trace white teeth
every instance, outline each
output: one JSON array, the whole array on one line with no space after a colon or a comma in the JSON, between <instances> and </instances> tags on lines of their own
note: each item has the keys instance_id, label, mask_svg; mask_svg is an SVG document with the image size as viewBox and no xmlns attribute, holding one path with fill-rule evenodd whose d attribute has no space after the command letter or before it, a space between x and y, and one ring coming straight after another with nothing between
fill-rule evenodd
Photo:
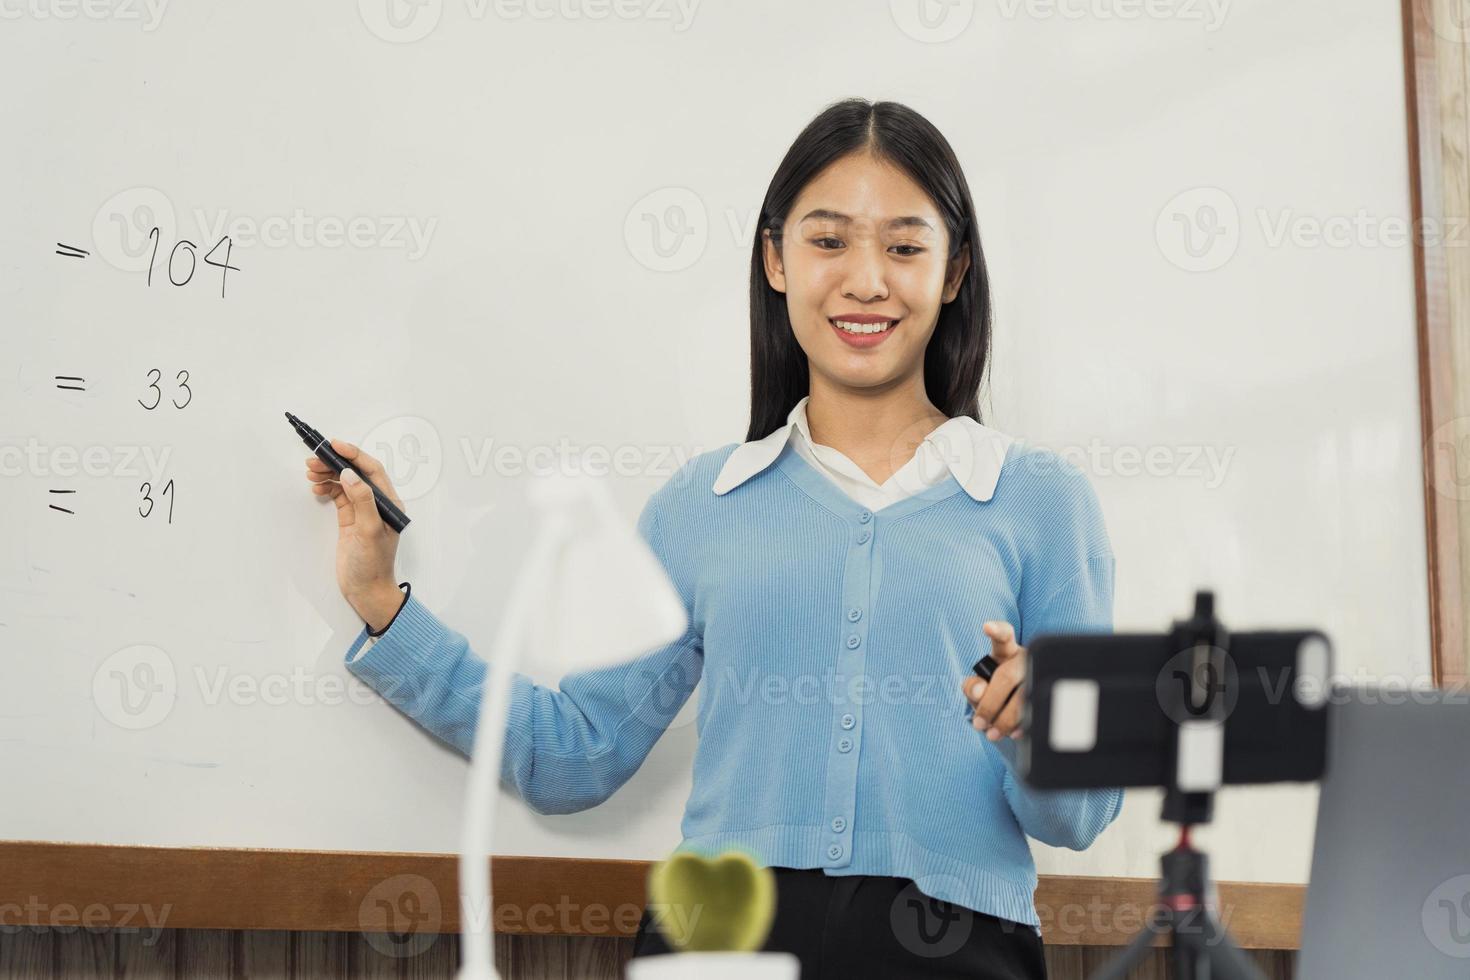
<instances>
[{"instance_id":1,"label":"white teeth","mask_svg":"<svg viewBox=\"0 0 1470 980\"><path fill-rule=\"evenodd\" d=\"M897 321L887 321L869 324L860 324L835 320L830 321L839 328L851 333L860 334L868 334L881 332L891 327Z\"/></svg>"}]
</instances>

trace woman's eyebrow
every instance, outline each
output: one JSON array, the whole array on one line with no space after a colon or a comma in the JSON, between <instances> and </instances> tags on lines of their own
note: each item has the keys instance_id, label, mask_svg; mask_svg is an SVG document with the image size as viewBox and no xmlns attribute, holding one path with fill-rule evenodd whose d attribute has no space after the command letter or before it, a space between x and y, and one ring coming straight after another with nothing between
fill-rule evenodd
<instances>
[{"instance_id":1,"label":"woman's eyebrow","mask_svg":"<svg viewBox=\"0 0 1470 980\"><path fill-rule=\"evenodd\" d=\"M822 208L817 208L809 212L800 219L800 223L813 219L819 219L830 220L837 223L847 223L851 221L850 216L833 210ZM918 216L904 216L891 219L884 225L888 229L919 227L934 231L933 226L926 220Z\"/></svg>"}]
</instances>

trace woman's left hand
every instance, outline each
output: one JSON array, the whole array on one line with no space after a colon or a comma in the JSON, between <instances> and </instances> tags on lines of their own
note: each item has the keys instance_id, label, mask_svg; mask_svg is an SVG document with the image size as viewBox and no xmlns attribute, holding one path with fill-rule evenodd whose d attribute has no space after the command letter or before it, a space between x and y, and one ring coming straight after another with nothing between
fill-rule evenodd
<instances>
[{"instance_id":1,"label":"woman's left hand","mask_svg":"<svg viewBox=\"0 0 1470 980\"><path fill-rule=\"evenodd\" d=\"M978 676L966 678L961 687L974 710L972 724L976 730L984 731L992 742L1008 735L1013 738L1019 737L1023 697L1021 688L1026 668L1026 648L1016 643L1014 630L1011 624L1000 620L985 623L984 631L992 640L991 656L998 664L989 682Z\"/></svg>"}]
</instances>

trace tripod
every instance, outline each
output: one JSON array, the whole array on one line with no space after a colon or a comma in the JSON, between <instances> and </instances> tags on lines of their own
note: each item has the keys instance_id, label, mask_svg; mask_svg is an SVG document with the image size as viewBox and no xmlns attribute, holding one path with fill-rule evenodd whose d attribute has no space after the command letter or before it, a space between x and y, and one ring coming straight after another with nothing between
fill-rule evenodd
<instances>
[{"instance_id":1,"label":"tripod","mask_svg":"<svg viewBox=\"0 0 1470 980\"><path fill-rule=\"evenodd\" d=\"M1230 636L1214 614L1213 593L1200 590L1192 618L1174 622L1170 642L1183 662L1177 676L1185 682L1177 691L1169 685L1161 688L1162 707L1178 728L1169 767L1172 777L1165 789L1162 819L1182 826L1178 845L1162 857L1162 874L1159 885L1160 904L1141 931L1118 956L1093 976L1092 980L1121 980L1149 954L1155 934L1166 933L1172 946L1173 980L1265 980L1262 974L1231 939L1210 908L1216 904L1208 878L1208 857L1190 844L1190 827L1210 822L1213 809L1213 792L1222 782L1226 664Z\"/></svg>"},{"instance_id":2,"label":"tripod","mask_svg":"<svg viewBox=\"0 0 1470 980\"><path fill-rule=\"evenodd\" d=\"M1208 857L1190 844L1191 822L1182 821L1180 842L1161 858L1162 874L1159 885L1159 905L1146 924L1124 950L1092 976L1091 980L1122 980L1150 953L1155 935L1162 932L1170 937L1174 980L1265 980L1252 961L1230 938L1211 910L1207 894L1213 890L1208 879ZM1169 789L1171 796L1208 798L1202 802L1178 800L1175 806L1211 808L1210 794L1185 794ZM1172 811L1170 801L1166 796L1165 813Z\"/></svg>"}]
</instances>

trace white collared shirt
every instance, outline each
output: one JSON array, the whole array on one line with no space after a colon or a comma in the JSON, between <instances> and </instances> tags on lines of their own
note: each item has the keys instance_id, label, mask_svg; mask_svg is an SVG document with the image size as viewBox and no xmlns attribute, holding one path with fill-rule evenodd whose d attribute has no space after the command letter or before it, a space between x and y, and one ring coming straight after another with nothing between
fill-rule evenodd
<instances>
[{"instance_id":1,"label":"white collared shirt","mask_svg":"<svg viewBox=\"0 0 1470 980\"><path fill-rule=\"evenodd\" d=\"M880 486L848 457L832 447L816 444L811 436L806 413L809 396L802 397L787 416L787 424L762 439L744 443L733 452L721 470L712 489L717 495L726 493L769 466L789 440L795 452L857 502L875 511L938 484L952 473L968 494L978 501L990 500L1008 449L1014 438L966 416L951 417L927 435L911 458Z\"/></svg>"}]
</instances>

